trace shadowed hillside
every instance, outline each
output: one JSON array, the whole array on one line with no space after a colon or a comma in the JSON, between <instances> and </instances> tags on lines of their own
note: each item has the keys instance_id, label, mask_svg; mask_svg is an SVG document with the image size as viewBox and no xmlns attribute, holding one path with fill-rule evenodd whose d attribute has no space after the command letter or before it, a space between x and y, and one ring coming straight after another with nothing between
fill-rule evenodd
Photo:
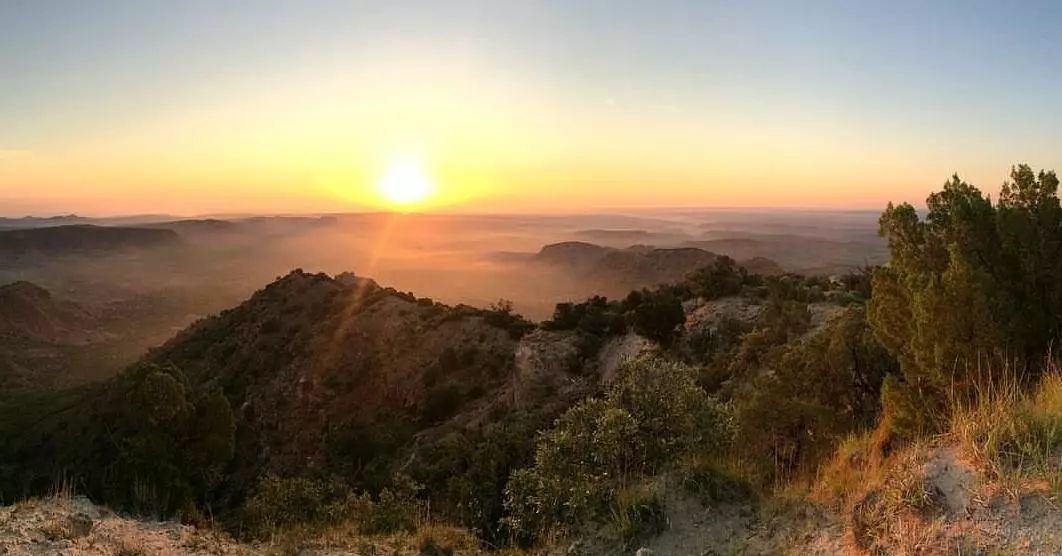
<instances>
[{"instance_id":1,"label":"shadowed hillside","mask_svg":"<svg viewBox=\"0 0 1062 556\"><path fill-rule=\"evenodd\" d=\"M57 300L45 289L29 282L22 281L0 286L0 336L19 336L29 339L44 341L76 340L76 336L92 334L85 330L94 324L94 318L89 313L76 304Z\"/></svg>"},{"instance_id":2,"label":"shadowed hillside","mask_svg":"<svg viewBox=\"0 0 1062 556\"><path fill-rule=\"evenodd\" d=\"M69 255L93 255L108 254L129 249L141 249L171 247L179 243L179 236L174 231L144 228L110 227L83 224L0 231L0 262L12 265L21 260L39 257Z\"/></svg>"},{"instance_id":3,"label":"shadowed hillside","mask_svg":"<svg viewBox=\"0 0 1062 556\"><path fill-rule=\"evenodd\" d=\"M101 321L75 303L55 299L47 290L28 282L18 282L0 286L0 385L7 389L47 386L53 386L58 376L66 370L89 345L106 339L106 333L100 329Z\"/></svg>"}]
</instances>

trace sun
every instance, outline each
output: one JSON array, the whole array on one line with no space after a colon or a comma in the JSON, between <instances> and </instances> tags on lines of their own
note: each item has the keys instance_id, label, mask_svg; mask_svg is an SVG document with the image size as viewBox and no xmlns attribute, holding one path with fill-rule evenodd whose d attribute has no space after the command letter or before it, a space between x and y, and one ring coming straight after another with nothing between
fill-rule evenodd
<instances>
[{"instance_id":1,"label":"sun","mask_svg":"<svg viewBox=\"0 0 1062 556\"><path fill-rule=\"evenodd\" d=\"M408 206L424 202L433 194L435 187L420 161L413 158L405 158L392 161L377 182L377 188L380 194L388 201L399 206Z\"/></svg>"}]
</instances>

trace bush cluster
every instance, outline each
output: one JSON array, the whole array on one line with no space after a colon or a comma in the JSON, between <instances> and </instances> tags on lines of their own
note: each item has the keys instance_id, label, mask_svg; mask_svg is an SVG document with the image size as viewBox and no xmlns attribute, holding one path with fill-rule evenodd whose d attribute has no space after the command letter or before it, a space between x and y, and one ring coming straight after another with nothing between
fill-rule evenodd
<instances>
[{"instance_id":1,"label":"bush cluster","mask_svg":"<svg viewBox=\"0 0 1062 556\"><path fill-rule=\"evenodd\" d=\"M407 476L399 474L394 476L391 486L383 489L375 498L365 492L356 493L345 483L338 479L323 480L302 476L283 478L268 474L261 480L254 494L244 505L244 523L253 536L264 537L292 529L320 530L340 526L352 527L357 534L379 534L413 531L423 517L424 506L417 496L422 487Z\"/></svg>"},{"instance_id":2,"label":"bush cluster","mask_svg":"<svg viewBox=\"0 0 1062 556\"><path fill-rule=\"evenodd\" d=\"M696 385L694 370L684 365L659 359L642 358L628 362L604 397L587 399L565 412L550 430L544 432L536 443L534 465L514 472L506 490L507 522L515 538L527 544L554 532L561 532L606 515L618 492L639 482L672 464L682 455L692 450L719 451L731 438L727 411Z\"/></svg>"}]
</instances>

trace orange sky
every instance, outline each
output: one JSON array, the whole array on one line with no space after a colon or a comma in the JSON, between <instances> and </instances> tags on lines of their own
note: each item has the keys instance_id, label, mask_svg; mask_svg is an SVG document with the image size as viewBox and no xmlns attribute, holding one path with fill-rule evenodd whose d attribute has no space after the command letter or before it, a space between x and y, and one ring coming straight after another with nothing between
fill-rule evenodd
<instances>
[{"instance_id":1,"label":"orange sky","mask_svg":"<svg viewBox=\"0 0 1062 556\"><path fill-rule=\"evenodd\" d=\"M0 7L0 75L10 76L0 90L0 214L335 212L396 208L376 186L396 160L416 159L433 183L433 195L405 209L460 211L575 211L646 207L715 206L879 208L889 201L920 201L954 172L993 192L1015 162L1053 168L1059 143L1057 103L1047 86L1027 91L1003 86L1053 49L1024 42L1005 51L962 42L970 31L996 32L1001 15L967 19L962 11L920 6L879 13L864 7L817 11L766 2L737 6L673 2L642 6L546 2L520 6L468 1L443 9L429 2L403 5L319 1L311 6L273 2L254 13L205 1L169 6L119 2L107 9L47 10L34 4ZM950 38L963 48L938 48Z\"/></svg>"}]
</instances>

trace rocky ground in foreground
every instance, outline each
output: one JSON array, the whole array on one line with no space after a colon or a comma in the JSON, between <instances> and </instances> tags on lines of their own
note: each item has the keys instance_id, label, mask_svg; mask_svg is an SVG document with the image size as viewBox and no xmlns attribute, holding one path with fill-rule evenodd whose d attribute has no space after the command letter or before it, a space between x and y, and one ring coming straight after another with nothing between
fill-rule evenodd
<instances>
[{"instance_id":1,"label":"rocky ground in foreground","mask_svg":"<svg viewBox=\"0 0 1062 556\"><path fill-rule=\"evenodd\" d=\"M31 499L0 508L0 555L25 556L51 555L74 556L148 556L165 555L220 556L280 555L319 556L457 556L481 553L467 532L441 526L425 526L415 534L374 537L357 537L343 531L321 531L311 535L293 534L254 544L239 543L224 534L171 521L153 521L122 516L83 497L57 497L45 499Z\"/></svg>"},{"instance_id":2,"label":"rocky ground in foreground","mask_svg":"<svg viewBox=\"0 0 1062 556\"><path fill-rule=\"evenodd\" d=\"M239 555L256 553L250 549L218 535L174 522L141 521L123 517L82 497L24 501L13 505L0 508L0 554L21 555L119 555L126 556L168 554L213 555Z\"/></svg>"},{"instance_id":3,"label":"rocky ground in foreground","mask_svg":"<svg viewBox=\"0 0 1062 556\"><path fill-rule=\"evenodd\" d=\"M920 555L951 554L1062 554L1062 510L1052 490L1041 484L1006 484L987 479L980 466L971 463L957 444L943 443L906 449L889 469L859 489L862 493L853 508L838 511L804 500L753 505L745 502L705 506L672 487L664 488L669 525L659 536L644 540L640 549L617 552L590 541L565 542L543 552L550 554L637 554L644 556L751 554L893 554ZM0 508L0 555L241 555L264 554L337 555L415 555L436 556L480 553L469 535L455 530L430 526L409 536L381 538L356 538L334 531L283 542L244 544L216 532L174 522L148 521L121 516L80 496L27 500ZM889 493L895 489L921 493L922 498L909 501L893 500Z\"/></svg>"}]
</instances>

